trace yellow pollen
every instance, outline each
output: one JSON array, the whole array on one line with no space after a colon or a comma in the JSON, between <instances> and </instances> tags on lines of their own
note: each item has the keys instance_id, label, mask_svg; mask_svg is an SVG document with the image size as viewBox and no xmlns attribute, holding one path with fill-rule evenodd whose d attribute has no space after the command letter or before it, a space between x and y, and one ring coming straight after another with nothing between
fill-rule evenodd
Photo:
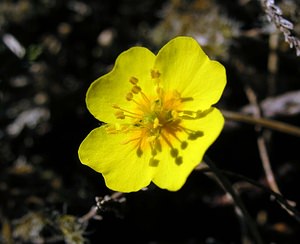
<instances>
[{"instance_id":1,"label":"yellow pollen","mask_svg":"<svg viewBox=\"0 0 300 244\"><path fill-rule=\"evenodd\" d=\"M133 99L133 95L130 91L126 96L126 100L129 101L131 101Z\"/></svg>"},{"instance_id":2,"label":"yellow pollen","mask_svg":"<svg viewBox=\"0 0 300 244\"><path fill-rule=\"evenodd\" d=\"M125 115L123 111L116 111L115 114L116 118L119 119L125 119Z\"/></svg>"},{"instance_id":3,"label":"yellow pollen","mask_svg":"<svg viewBox=\"0 0 300 244\"><path fill-rule=\"evenodd\" d=\"M142 89L138 86L134 85L131 91L133 92L131 93L138 94L141 90Z\"/></svg>"},{"instance_id":4,"label":"yellow pollen","mask_svg":"<svg viewBox=\"0 0 300 244\"><path fill-rule=\"evenodd\" d=\"M154 79L159 78L161 74L160 73L158 70L151 70L151 77Z\"/></svg>"},{"instance_id":5,"label":"yellow pollen","mask_svg":"<svg viewBox=\"0 0 300 244\"><path fill-rule=\"evenodd\" d=\"M120 130L121 127L120 124L113 124L111 125L106 125L105 129L107 133L112 134L117 134Z\"/></svg>"},{"instance_id":6,"label":"yellow pollen","mask_svg":"<svg viewBox=\"0 0 300 244\"><path fill-rule=\"evenodd\" d=\"M110 126L108 127L106 127L105 130L108 134L112 134L117 133L117 131L114 127Z\"/></svg>"},{"instance_id":7,"label":"yellow pollen","mask_svg":"<svg viewBox=\"0 0 300 244\"><path fill-rule=\"evenodd\" d=\"M138 83L138 79L135 77L131 77L129 81L130 81L131 84L136 85Z\"/></svg>"}]
</instances>

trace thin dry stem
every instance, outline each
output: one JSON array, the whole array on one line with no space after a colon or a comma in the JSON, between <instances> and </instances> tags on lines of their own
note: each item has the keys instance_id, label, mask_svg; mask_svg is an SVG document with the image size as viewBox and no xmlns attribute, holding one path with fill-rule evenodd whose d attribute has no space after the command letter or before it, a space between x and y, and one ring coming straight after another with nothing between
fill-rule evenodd
<instances>
[{"instance_id":1,"label":"thin dry stem","mask_svg":"<svg viewBox=\"0 0 300 244\"><path fill-rule=\"evenodd\" d=\"M81 223L83 223L87 222L91 219L93 219L102 220L102 216L98 215L98 207L96 206L92 206L89 212L84 215L77 220Z\"/></svg>"},{"instance_id":2,"label":"thin dry stem","mask_svg":"<svg viewBox=\"0 0 300 244\"><path fill-rule=\"evenodd\" d=\"M273 96L276 92L276 75L278 72L278 58L277 51L279 43L279 33L277 32L273 32L275 33L270 34L269 39L269 46L268 65L268 70L269 72L267 80L268 84L268 88L269 94L267 94Z\"/></svg>"},{"instance_id":3,"label":"thin dry stem","mask_svg":"<svg viewBox=\"0 0 300 244\"><path fill-rule=\"evenodd\" d=\"M222 114L224 115L225 119L234 121L243 122L250 124L262 126L262 127L277 131L295 136L296 136L300 137L300 128L289 124L277 121L271 119L261 118L256 118L252 116L236 112L226 110L222 110Z\"/></svg>"},{"instance_id":4,"label":"thin dry stem","mask_svg":"<svg viewBox=\"0 0 300 244\"><path fill-rule=\"evenodd\" d=\"M278 186L276 182L272 168L267 150L265 138L264 137L262 132L258 136L257 141L260 157L262 162L263 168L265 172L267 181L271 189L275 192L281 194ZM255 110L254 116L257 118L261 118L262 114L261 110L257 101L257 98L253 90L249 87L245 87L245 91L249 101L254 106ZM259 132L262 130L261 126L256 126L257 131Z\"/></svg>"},{"instance_id":5,"label":"thin dry stem","mask_svg":"<svg viewBox=\"0 0 300 244\"><path fill-rule=\"evenodd\" d=\"M259 133L258 137L257 138L257 142L260 156L267 181L270 187L274 192L279 194L282 195L279 188L277 183L272 169L269 155L267 150L266 141L264 135L264 133ZM262 113L258 103L257 100L256 94L254 92L249 86L245 88L247 96L251 104L256 108L255 111L254 115L257 119L262 117ZM280 204L282 208L284 208L289 214L293 216L294 214L293 212L286 208L286 206L282 204ZM256 128L258 132L264 132L261 126L257 126Z\"/></svg>"}]
</instances>

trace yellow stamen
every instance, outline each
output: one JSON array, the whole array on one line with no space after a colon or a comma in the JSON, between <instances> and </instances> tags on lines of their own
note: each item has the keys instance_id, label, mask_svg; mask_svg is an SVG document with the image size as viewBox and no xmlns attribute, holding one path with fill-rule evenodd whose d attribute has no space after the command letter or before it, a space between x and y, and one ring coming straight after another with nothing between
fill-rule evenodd
<instances>
[{"instance_id":1,"label":"yellow stamen","mask_svg":"<svg viewBox=\"0 0 300 244\"><path fill-rule=\"evenodd\" d=\"M133 99L133 95L130 91L126 96L126 100L129 101L131 101Z\"/></svg>"},{"instance_id":2,"label":"yellow stamen","mask_svg":"<svg viewBox=\"0 0 300 244\"><path fill-rule=\"evenodd\" d=\"M130 81L131 84L136 85L138 83L138 79L135 77L131 77L129 81Z\"/></svg>"},{"instance_id":3,"label":"yellow stamen","mask_svg":"<svg viewBox=\"0 0 300 244\"><path fill-rule=\"evenodd\" d=\"M135 103L135 110L131 111L122 108L118 105L114 104L111 106L116 110L115 115L117 119L133 118L129 124L125 124L126 126L121 128L113 127L106 129L109 134L122 133L130 135L129 137L125 137L123 144L132 144L137 151L137 155L141 156L146 145L151 151L154 159L155 155L164 150L162 147L163 145L170 149L171 156L180 163L182 160L179 154L179 149L183 150L188 146L188 142L185 140L194 140L203 135L200 131L195 131L185 128L182 123L182 120L189 119L197 119L197 112L182 109L183 98L177 90L166 92L159 84L159 78L161 74L156 70L152 70L151 73L152 78L156 79L157 84L155 85L156 95L148 97L141 87L137 85L138 79L132 76L129 81L132 85L130 92L126 96L126 100ZM173 145L175 141L180 143L179 148L175 148ZM187 137L182 138L180 133L184 133Z\"/></svg>"},{"instance_id":4,"label":"yellow stamen","mask_svg":"<svg viewBox=\"0 0 300 244\"><path fill-rule=\"evenodd\" d=\"M140 140L142 138L138 137L136 138L135 138L123 141L122 144L124 145L134 141Z\"/></svg>"},{"instance_id":5,"label":"yellow stamen","mask_svg":"<svg viewBox=\"0 0 300 244\"><path fill-rule=\"evenodd\" d=\"M159 78L161 74L160 73L158 70L151 70L151 76L154 80L155 79Z\"/></svg>"},{"instance_id":6,"label":"yellow stamen","mask_svg":"<svg viewBox=\"0 0 300 244\"><path fill-rule=\"evenodd\" d=\"M136 86L133 86L132 90L131 88L132 93L137 94L140 92L141 92L141 88L140 87L135 85Z\"/></svg>"},{"instance_id":7,"label":"yellow stamen","mask_svg":"<svg viewBox=\"0 0 300 244\"><path fill-rule=\"evenodd\" d=\"M118 110L134 115L136 115L138 117L143 116L141 114L132 112L128 110L122 108L117 105L113 105L111 106L115 109L119 109Z\"/></svg>"},{"instance_id":8,"label":"yellow stamen","mask_svg":"<svg viewBox=\"0 0 300 244\"><path fill-rule=\"evenodd\" d=\"M125 119L125 115L123 111L116 111L115 114L116 118L119 119Z\"/></svg>"}]
</instances>

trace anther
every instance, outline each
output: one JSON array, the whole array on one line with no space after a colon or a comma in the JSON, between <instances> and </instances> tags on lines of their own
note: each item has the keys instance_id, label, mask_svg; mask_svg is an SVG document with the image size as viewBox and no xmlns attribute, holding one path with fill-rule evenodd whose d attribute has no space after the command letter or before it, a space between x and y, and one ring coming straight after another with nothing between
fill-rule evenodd
<instances>
[{"instance_id":1,"label":"anther","mask_svg":"<svg viewBox=\"0 0 300 244\"><path fill-rule=\"evenodd\" d=\"M130 91L126 96L127 101L131 101L133 99L133 95Z\"/></svg>"},{"instance_id":2,"label":"anther","mask_svg":"<svg viewBox=\"0 0 300 244\"><path fill-rule=\"evenodd\" d=\"M142 89L138 86L134 85L131 90L133 92L131 93L138 94L141 90Z\"/></svg>"},{"instance_id":3,"label":"anther","mask_svg":"<svg viewBox=\"0 0 300 244\"><path fill-rule=\"evenodd\" d=\"M157 167L159 163L159 160L154 158L154 157L149 160L149 165L153 167Z\"/></svg>"},{"instance_id":4,"label":"anther","mask_svg":"<svg viewBox=\"0 0 300 244\"><path fill-rule=\"evenodd\" d=\"M186 97L182 98L183 97L180 98L181 102L189 102L194 100L193 97Z\"/></svg>"},{"instance_id":5,"label":"anther","mask_svg":"<svg viewBox=\"0 0 300 244\"><path fill-rule=\"evenodd\" d=\"M183 150L187 148L188 144L186 141L183 141L181 144L181 149L183 149Z\"/></svg>"},{"instance_id":6,"label":"anther","mask_svg":"<svg viewBox=\"0 0 300 244\"><path fill-rule=\"evenodd\" d=\"M177 157L179 153L178 149L174 148L173 149L172 147L170 152L172 157L177 158Z\"/></svg>"},{"instance_id":7,"label":"anther","mask_svg":"<svg viewBox=\"0 0 300 244\"><path fill-rule=\"evenodd\" d=\"M106 125L105 127L105 131L109 134L116 134L118 133L120 128L119 128L118 124L114 124L116 125Z\"/></svg>"},{"instance_id":8,"label":"anther","mask_svg":"<svg viewBox=\"0 0 300 244\"><path fill-rule=\"evenodd\" d=\"M154 80L155 79L160 77L160 72L157 70L151 70L151 76Z\"/></svg>"},{"instance_id":9,"label":"anther","mask_svg":"<svg viewBox=\"0 0 300 244\"><path fill-rule=\"evenodd\" d=\"M153 157L157 155L157 150L153 147L153 143L148 144L150 145L151 149L151 154Z\"/></svg>"},{"instance_id":10,"label":"anther","mask_svg":"<svg viewBox=\"0 0 300 244\"><path fill-rule=\"evenodd\" d=\"M112 134L117 133L117 131L114 126L107 126L105 129L105 130L108 134Z\"/></svg>"},{"instance_id":11,"label":"anther","mask_svg":"<svg viewBox=\"0 0 300 244\"><path fill-rule=\"evenodd\" d=\"M115 115L117 119L125 119L125 115L123 111L118 111L114 113L116 114Z\"/></svg>"},{"instance_id":12,"label":"anther","mask_svg":"<svg viewBox=\"0 0 300 244\"><path fill-rule=\"evenodd\" d=\"M131 84L136 85L138 83L138 79L135 77L131 77L129 81L130 81Z\"/></svg>"}]
</instances>

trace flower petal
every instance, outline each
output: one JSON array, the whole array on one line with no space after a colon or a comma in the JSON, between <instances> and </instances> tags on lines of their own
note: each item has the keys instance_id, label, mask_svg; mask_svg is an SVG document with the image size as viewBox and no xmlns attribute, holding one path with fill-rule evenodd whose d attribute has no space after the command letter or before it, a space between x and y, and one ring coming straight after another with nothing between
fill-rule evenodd
<instances>
[{"instance_id":1,"label":"flower petal","mask_svg":"<svg viewBox=\"0 0 300 244\"><path fill-rule=\"evenodd\" d=\"M90 112L99 120L108 123L114 123L118 122L114 115L115 111L112 106L117 105L125 109L131 109L136 106L134 103L126 100L126 96L131 90L133 86L129 81L133 77L138 78L138 85L143 89L154 93L153 81L151 79L151 70L154 64L155 56L152 52L145 48L141 47L133 47L122 53L118 57L112 71L94 81L89 88L87 93L86 100L87 106Z\"/></svg>"},{"instance_id":2,"label":"flower petal","mask_svg":"<svg viewBox=\"0 0 300 244\"><path fill-rule=\"evenodd\" d=\"M177 140L172 142L172 149L164 150L156 158L160 161L157 165L157 169L153 178L154 183L161 188L167 189L171 191L176 191L180 189L186 181L191 172L201 161L205 152L208 148L216 139L222 130L224 123L224 119L220 111L215 108L211 108L205 116L197 120L186 120L184 123L184 127L194 132L189 135L183 132L179 136L181 143ZM184 149L183 147L183 143L185 143Z\"/></svg>"},{"instance_id":3,"label":"flower petal","mask_svg":"<svg viewBox=\"0 0 300 244\"><path fill-rule=\"evenodd\" d=\"M79 158L82 163L103 174L107 187L115 191L128 192L137 191L145 187L150 184L152 177L154 168L149 167L149 159L151 156L145 152L139 158L137 155L137 151L133 148L131 144L124 144L124 134L108 134L105 130L105 126L101 126L101 127L94 129L85 139L81 144L79 148Z\"/></svg>"},{"instance_id":4,"label":"flower petal","mask_svg":"<svg viewBox=\"0 0 300 244\"><path fill-rule=\"evenodd\" d=\"M200 163L206 151L219 135L224 125L224 119L219 110L210 106L218 101L225 86L226 80L225 68L217 62L209 59L195 40L189 37L179 37L172 40L163 47L156 56L146 48L140 47L134 47L120 54L112 71L93 82L87 93L86 101L88 109L99 120L110 124L98 128L92 131L81 144L79 150L80 161L98 172L102 173L107 187L115 191L128 192L137 191L148 185L152 181L161 188L173 191L180 189L193 169ZM165 96L169 99L157 100L158 94L160 98ZM129 93L134 99L125 99ZM176 102L180 103L177 108Z\"/></svg>"},{"instance_id":5,"label":"flower petal","mask_svg":"<svg viewBox=\"0 0 300 244\"><path fill-rule=\"evenodd\" d=\"M226 84L226 75L224 67L219 63L215 61L211 61L203 51L197 42L192 37L177 37L166 44L159 52L156 59L154 67L160 74L161 83L165 90L177 90L188 102L185 103L185 109L190 110L204 110L208 108L219 100Z\"/></svg>"}]
</instances>

